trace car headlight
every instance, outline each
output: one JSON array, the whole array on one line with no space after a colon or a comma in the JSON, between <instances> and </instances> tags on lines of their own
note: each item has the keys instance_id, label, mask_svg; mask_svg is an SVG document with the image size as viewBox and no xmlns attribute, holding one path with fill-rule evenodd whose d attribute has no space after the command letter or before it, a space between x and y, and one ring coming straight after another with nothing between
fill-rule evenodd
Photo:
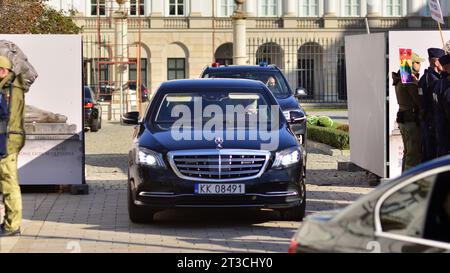
<instances>
[{"instance_id":1,"label":"car headlight","mask_svg":"<svg viewBox=\"0 0 450 273\"><path fill-rule=\"evenodd\" d=\"M302 123L306 121L306 117L304 113L302 111L296 110L292 110L290 111L283 111L283 113L287 121L290 123L294 122L295 123Z\"/></svg>"},{"instance_id":2,"label":"car headlight","mask_svg":"<svg viewBox=\"0 0 450 273\"><path fill-rule=\"evenodd\" d=\"M161 154L150 150L145 148L140 147L137 156L137 161L139 164L156 167L165 167L165 165Z\"/></svg>"},{"instance_id":3,"label":"car headlight","mask_svg":"<svg viewBox=\"0 0 450 273\"><path fill-rule=\"evenodd\" d=\"M284 167L288 167L293 165L299 162L301 157L301 155L300 150L296 147L292 148L290 148L276 153L276 157L274 162L273 167L277 168Z\"/></svg>"}]
</instances>

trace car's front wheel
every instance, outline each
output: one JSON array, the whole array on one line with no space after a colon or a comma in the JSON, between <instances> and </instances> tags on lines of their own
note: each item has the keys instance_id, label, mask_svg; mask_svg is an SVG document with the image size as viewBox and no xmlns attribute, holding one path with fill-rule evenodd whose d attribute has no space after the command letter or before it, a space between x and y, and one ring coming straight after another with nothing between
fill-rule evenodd
<instances>
[{"instance_id":1,"label":"car's front wheel","mask_svg":"<svg viewBox=\"0 0 450 273\"><path fill-rule=\"evenodd\" d=\"M154 211L144 207L137 206L134 202L133 194L131 189L130 182L128 182L128 208L129 216L130 220L134 223L149 223L153 222L154 215L155 213Z\"/></svg>"}]
</instances>

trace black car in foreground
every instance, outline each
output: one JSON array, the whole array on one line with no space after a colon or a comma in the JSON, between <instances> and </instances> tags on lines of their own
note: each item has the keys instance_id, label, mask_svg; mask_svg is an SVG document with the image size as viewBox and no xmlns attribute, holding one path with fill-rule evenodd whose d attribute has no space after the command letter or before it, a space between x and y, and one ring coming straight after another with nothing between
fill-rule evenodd
<instances>
[{"instance_id":1,"label":"black car in foreground","mask_svg":"<svg viewBox=\"0 0 450 273\"><path fill-rule=\"evenodd\" d=\"M98 102L95 97L95 95L91 88L85 85L84 90L84 125L85 127L89 127L92 132L97 132L100 128L101 130L102 120L102 110L101 106Z\"/></svg>"},{"instance_id":2,"label":"black car in foreground","mask_svg":"<svg viewBox=\"0 0 450 273\"><path fill-rule=\"evenodd\" d=\"M150 102L145 115L138 121L139 112L129 112L124 115L123 122L129 124L137 124L135 132L133 146L129 154L128 206L130 219L134 222L150 222L157 211L172 208L269 208L279 210L285 220L301 220L305 213L306 198L302 156L303 149L283 116L275 98L263 83L250 80L228 80L198 79L171 81L162 84Z\"/></svg>"},{"instance_id":3,"label":"black car in foreground","mask_svg":"<svg viewBox=\"0 0 450 273\"><path fill-rule=\"evenodd\" d=\"M293 91L290 86L283 72L276 66L267 64L263 62L259 66L247 65L239 65L223 66L216 64L207 67L201 74L201 78L219 78L248 79L260 81L267 85L277 100L287 120L290 124L292 129L299 139L300 143L306 147L306 114L304 110L300 105L298 99L307 95L306 90L300 87Z\"/></svg>"},{"instance_id":4,"label":"black car in foreground","mask_svg":"<svg viewBox=\"0 0 450 273\"><path fill-rule=\"evenodd\" d=\"M325 213L314 214L306 218L293 238L289 252L293 253L314 252L411 252L426 252L431 253L450 252L450 155L424 164L408 171L398 178L381 186L343 210Z\"/></svg>"}]
</instances>

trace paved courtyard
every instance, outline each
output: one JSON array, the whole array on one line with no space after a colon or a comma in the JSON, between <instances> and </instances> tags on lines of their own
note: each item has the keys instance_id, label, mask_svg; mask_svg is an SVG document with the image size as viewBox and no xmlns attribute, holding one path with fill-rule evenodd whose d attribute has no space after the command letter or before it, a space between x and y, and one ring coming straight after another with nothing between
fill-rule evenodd
<instances>
[{"instance_id":1,"label":"paved courtyard","mask_svg":"<svg viewBox=\"0 0 450 273\"><path fill-rule=\"evenodd\" d=\"M24 193L24 214L23 233L21 237L0 239L0 252L259 252L286 252L293 234L299 226L298 222L281 221L278 213L267 210L230 210L220 209L170 210L158 213L154 224L142 225L131 223L128 218L126 199L126 165L127 153L130 146L133 127L122 126L116 122L104 122L102 129L96 133L86 132L86 178L91 190L89 195L71 195L67 193ZM337 161L349 159L343 156L339 157L327 156L316 150L310 150L308 159L307 186L307 213L340 208L349 204L356 199L372 190L364 172L347 172L337 171Z\"/></svg>"}]
</instances>

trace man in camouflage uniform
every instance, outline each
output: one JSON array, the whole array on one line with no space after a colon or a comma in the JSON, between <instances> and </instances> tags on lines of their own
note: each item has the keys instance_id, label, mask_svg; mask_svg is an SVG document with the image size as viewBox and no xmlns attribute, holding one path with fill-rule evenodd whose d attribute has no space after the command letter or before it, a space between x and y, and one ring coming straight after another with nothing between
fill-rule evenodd
<instances>
[{"instance_id":1,"label":"man in camouflage uniform","mask_svg":"<svg viewBox=\"0 0 450 273\"><path fill-rule=\"evenodd\" d=\"M420 104L418 86L419 74L421 63L426 61L414 52L412 55L412 69L413 83L408 83L404 84L401 80L400 71L392 73L393 81L399 106L399 111L397 115L397 121L402 137L404 147L403 158L403 172L421 163L422 159L422 137L420 125Z\"/></svg>"},{"instance_id":2,"label":"man in camouflage uniform","mask_svg":"<svg viewBox=\"0 0 450 273\"><path fill-rule=\"evenodd\" d=\"M6 125L6 132L4 127L3 130L6 136L6 152L0 162L0 192L2 192L5 209L5 215L4 222L0 231L0 236L11 236L20 235L20 230L22 218L22 204L21 193L19 185L17 164L18 154L23 147L25 142L24 123L24 83L20 74L16 76L12 70L12 64L8 58L0 56L0 91L8 97L8 110L9 114Z\"/></svg>"}]
</instances>

